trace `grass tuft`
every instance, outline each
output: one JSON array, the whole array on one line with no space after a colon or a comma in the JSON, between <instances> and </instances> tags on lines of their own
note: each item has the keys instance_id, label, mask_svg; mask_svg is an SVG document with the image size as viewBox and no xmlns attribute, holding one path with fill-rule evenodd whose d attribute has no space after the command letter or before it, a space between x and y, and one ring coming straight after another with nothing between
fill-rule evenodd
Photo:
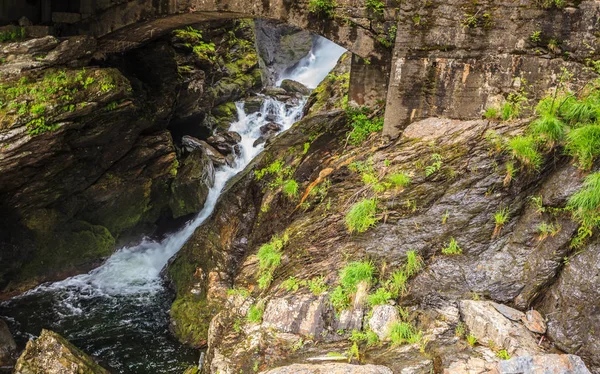
<instances>
[{"instance_id":1,"label":"grass tuft","mask_svg":"<svg viewBox=\"0 0 600 374\"><path fill-rule=\"evenodd\" d=\"M594 161L600 154L600 125L588 125L572 130L567 136L566 153L575 158L580 169L585 170L591 169Z\"/></svg>"},{"instance_id":2,"label":"grass tuft","mask_svg":"<svg viewBox=\"0 0 600 374\"><path fill-rule=\"evenodd\" d=\"M442 249L442 254L447 255L458 255L462 254L462 250L455 238L452 237L446 247Z\"/></svg>"},{"instance_id":3,"label":"grass tuft","mask_svg":"<svg viewBox=\"0 0 600 374\"><path fill-rule=\"evenodd\" d=\"M346 224L349 232L351 233L355 232L361 233L366 231L375 224L379 220L375 217L377 206L377 199L363 199L352 206L348 213L346 215Z\"/></svg>"},{"instance_id":4,"label":"grass tuft","mask_svg":"<svg viewBox=\"0 0 600 374\"><path fill-rule=\"evenodd\" d=\"M530 136L516 136L508 141L507 147L510 152L512 157L520 162L525 167L534 170L540 169L542 164L543 159L538 149L537 143L534 137Z\"/></svg>"}]
</instances>

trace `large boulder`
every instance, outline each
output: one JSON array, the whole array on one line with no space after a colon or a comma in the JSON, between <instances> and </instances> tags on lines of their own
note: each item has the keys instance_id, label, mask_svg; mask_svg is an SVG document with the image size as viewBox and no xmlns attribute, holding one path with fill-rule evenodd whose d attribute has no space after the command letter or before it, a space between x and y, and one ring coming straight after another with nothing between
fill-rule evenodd
<instances>
[{"instance_id":1,"label":"large boulder","mask_svg":"<svg viewBox=\"0 0 600 374\"><path fill-rule=\"evenodd\" d=\"M19 358L15 366L14 374L109 374L109 372L96 363L92 358L77 348L57 333L47 330L42 330L41 335L37 339L28 342L25 350Z\"/></svg>"},{"instance_id":2,"label":"large boulder","mask_svg":"<svg viewBox=\"0 0 600 374\"><path fill-rule=\"evenodd\" d=\"M280 85L282 89L283 89L288 93L292 94L297 93L304 96L310 94L310 89L309 89L301 83L290 79L284 79L281 83Z\"/></svg>"},{"instance_id":3,"label":"large boulder","mask_svg":"<svg viewBox=\"0 0 600 374\"><path fill-rule=\"evenodd\" d=\"M235 146L241 141L241 137L238 133L231 131L223 132L211 136L207 139L207 143L224 155L228 155L234 153L239 153L239 147Z\"/></svg>"},{"instance_id":4,"label":"large boulder","mask_svg":"<svg viewBox=\"0 0 600 374\"><path fill-rule=\"evenodd\" d=\"M198 212L203 208L210 189L214 182L214 168L211 159L201 150L197 150L190 154L183 162L182 166L178 169L177 174L171 185L171 196L170 205L173 216L175 218Z\"/></svg>"},{"instance_id":5,"label":"large boulder","mask_svg":"<svg viewBox=\"0 0 600 374\"><path fill-rule=\"evenodd\" d=\"M16 357L17 346L8 327L4 321L0 319L0 369L4 367L9 367L13 365Z\"/></svg>"},{"instance_id":6,"label":"large boulder","mask_svg":"<svg viewBox=\"0 0 600 374\"><path fill-rule=\"evenodd\" d=\"M497 347L507 350L511 355L516 354L520 354L535 353L540 352L536 340L526 327L519 323L512 321L499 312L490 302L484 301L464 300L460 302L460 311L463 319L471 334L476 337L478 341L484 344L491 342Z\"/></svg>"}]
</instances>

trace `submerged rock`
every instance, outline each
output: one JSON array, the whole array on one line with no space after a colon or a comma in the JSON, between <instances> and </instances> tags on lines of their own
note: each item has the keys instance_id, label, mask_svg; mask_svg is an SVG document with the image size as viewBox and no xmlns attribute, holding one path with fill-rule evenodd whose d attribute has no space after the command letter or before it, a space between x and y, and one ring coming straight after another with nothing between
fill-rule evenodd
<instances>
[{"instance_id":1,"label":"submerged rock","mask_svg":"<svg viewBox=\"0 0 600 374\"><path fill-rule=\"evenodd\" d=\"M41 334L37 339L28 342L25 350L16 363L14 374L110 374L107 370L98 365L92 358L80 350L56 333L48 330L42 330Z\"/></svg>"},{"instance_id":2,"label":"submerged rock","mask_svg":"<svg viewBox=\"0 0 600 374\"><path fill-rule=\"evenodd\" d=\"M4 367L10 367L14 364L16 357L17 350L17 346L8 327L4 321L0 319L0 369Z\"/></svg>"}]
</instances>

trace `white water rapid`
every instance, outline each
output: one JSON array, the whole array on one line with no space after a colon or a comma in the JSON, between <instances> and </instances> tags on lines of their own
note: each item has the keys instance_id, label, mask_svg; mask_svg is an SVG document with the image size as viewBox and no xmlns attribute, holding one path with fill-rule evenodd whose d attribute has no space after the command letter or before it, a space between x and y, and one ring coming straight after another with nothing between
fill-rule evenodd
<instances>
[{"instance_id":1,"label":"white water rapid","mask_svg":"<svg viewBox=\"0 0 600 374\"><path fill-rule=\"evenodd\" d=\"M44 284L22 295L0 304L0 315L7 319L17 333L16 338L22 342L32 338L44 328L56 331L87 352L99 358L103 364L116 373L138 374L145 373L180 373L189 365L198 361L198 352L181 345L168 332L169 317L168 312L172 299L159 274L172 256L177 253L199 226L210 216L227 181L246 167L251 160L263 149L263 145L253 146L254 141L261 135L260 127L267 123L267 117L282 125L284 131L291 127L301 117L306 98L292 105L266 97L260 112L246 115L242 103L237 103L238 120L230 125L230 130L240 133L242 139L240 143L241 153L233 167L223 167L215 171L215 184L210 189L204 208L182 228L159 241L146 238L137 245L120 249L101 266L85 274L77 275L59 282ZM312 88L316 87L334 66L344 49L325 39L318 39L310 53L285 77L299 81Z\"/></svg>"}]
</instances>

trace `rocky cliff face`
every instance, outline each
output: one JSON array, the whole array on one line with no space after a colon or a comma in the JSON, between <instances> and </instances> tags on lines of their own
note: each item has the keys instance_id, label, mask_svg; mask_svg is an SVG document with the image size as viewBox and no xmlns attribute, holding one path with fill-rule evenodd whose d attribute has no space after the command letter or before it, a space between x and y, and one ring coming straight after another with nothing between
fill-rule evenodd
<instances>
[{"instance_id":1,"label":"rocky cliff face","mask_svg":"<svg viewBox=\"0 0 600 374\"><path fill-rule=\"evenodd\" d=\"M0 258L4 266L0 270L0 287L10 291L30 287L42 281L89 269L114 251L116 245L152 232L162 221L195 213L201 209L212 179L213 167L204 149L180 149L182 135L193 135L204 140L237 115L232 103L260 85L261 79L254 44L253 24L243 21L219 22L178 30L163 38L123 56L110 56L105 60L91 60L96 48L96 40L88 37L77 37L61 40L50 36L18 42L0 44L0 164L3 176L0 182L0 203L3 213L0 219Z\"/></svg>"},{"instance_id":2,"label":"rocky cliff face","mask_svg":"<svg viewBox=\"0 0 600 374\"><path fill-rule=\"evenodd\" d=\"M473 2L457 0L453 1L404 2L398 9L397 35L391 69L392 73L388 90L386 118L386 135L396 135L412 121L433 116L441 116L459 119L477 118L488 108L497 106L510 99L510 95L527 90L530 99L543 97L548 89L558 84L563 67L574 74L580 84L590 78L586 71L598 57L598 41L592 30L597 30L600 8L596 1L483 1Z\"/></svg>"},{"instance_id":3,"label":"rocky cliff face","mask_svg":"<svg viewBox=\"0 0 600 374\"><path fill-rule=\"evenodd\" d=\"M275 140L228 187L210 219L198 229L170 266L169 272L178 292L171 314L179 337L198 346L208 343L206 373L250 372L290 364L342 359L382 365L398 373L446 372L450 373L525 370L553 370L588 373L579 357L547 355L556 348L581 356L595 373L599 371L597 333L597 240L593 238L577 251L570 243L579 228L566 208L568 198L581 188L584 176L559 149L545 153L540 170L517 168L501 144L524 131L530 120L504 122L484 120L465 121L431 118L410 125L399 139L390 143L375 135L357 146L348 135L349 126L345 111L330 111L317 98L320 92L331 92L322 98L334 103L344 79L334 74L313 93L311 114ZM301 368L309 373L328 369L320 365ZM297 192L288 190L286 180L297 182Z\"/></svg>"}]
</instances>

